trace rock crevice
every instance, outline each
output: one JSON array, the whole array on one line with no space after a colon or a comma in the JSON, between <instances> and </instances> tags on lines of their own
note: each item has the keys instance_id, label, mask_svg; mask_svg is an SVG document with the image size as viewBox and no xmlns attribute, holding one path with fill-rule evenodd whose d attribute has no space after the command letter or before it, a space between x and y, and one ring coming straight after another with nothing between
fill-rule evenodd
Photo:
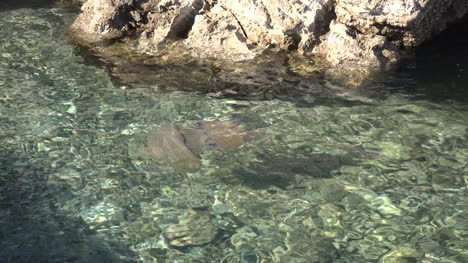
<instances>
[{"instance_id":1,"label":"rock crevice","mask_svg":"<svg viewBox=\"0 0 468 263\"><path fill-rule=\"evenodd\" d=\"M181 8L179 13L174 19L170 27L170 29L167 35L167 38L176 40L177 39L184 39L188 38L188 34L192 27L195 21L195 18L200 12L204 6L204 0L194 0L191 4Z\"/></svg>"},{"instance_id":2,"label":"rock crevice","mask_svg":"<svg viewBox=\"0 0 468 263\"><path fill-rule=\"evenodd\" d=\"M242 31L243 34L246 39L250 39L249 38L246 31L243 26L241 22L236 16L233 12L230 11L226 8L221 6L222 9L229 12L233 17L239 26L241 31Z\"/></svg>"}]
</instances>

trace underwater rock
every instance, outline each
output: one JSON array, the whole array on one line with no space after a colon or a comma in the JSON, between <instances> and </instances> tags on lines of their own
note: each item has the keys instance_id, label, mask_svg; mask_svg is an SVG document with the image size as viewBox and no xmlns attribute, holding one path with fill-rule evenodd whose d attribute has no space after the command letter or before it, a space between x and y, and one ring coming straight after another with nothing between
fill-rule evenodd
<instances>
[{"instance_id":1,"label":"underwater rock","mask_svg":"<svg viewBox=\"0 0 468 263\"><path fill-rule=\"evenodd\" d=\"M315 234L306 233L302 231L295 230L288 233L285 242L288 250L278 250L276 257L278 262L286 262L309 263L315 263L334 262L339 256L338 252L333 245L331 240L314 233Z\"/></svg>"},{"instance_id":2,"label":"underwater rock","mask_svg":"<svg viewBox=\"0 0 468 263\"><path fill-rule=\"evenodd\" d=\"M417 262L419 257L420 259L425 254L415 249L414 248L401 246L402 247L397 247L383 256L379 261L379 263L406 263Z\"/></svg>"},{"instance_id":3,"label":"underwater rock","mask_svg":"<svg viewBox=\"0 0 468 263\"><path fill-rule=\"evenodd\" d=\"M223 121L221 122L199 122L197 127L192 129L180 129L175 125L171 125L163 127L157 131L147 135L147 147L142 154L146 157L148 157L159 163L170 165L179 171L193 171L199 169L201 165L201 156L202 152L212 150L218 150L224 152L238 147L244 143L247 133L240 127L240 123L235 121Z\"/></svg>"},{"instance_id":4,"label":"underwater rock","mask_svg":"<svg viewBox=\"0 0 468 263\"><path fill-rule=\"evenodd\" d=\"M171 246L177 247L192 246L203 245L208 243L214 240L218 232L213 219L207 211L198 211L191 209L187 211L187 213L179 217L179 224L172 225L165 229L164 236L168 239Z\"/></svg>"}]
</instances>

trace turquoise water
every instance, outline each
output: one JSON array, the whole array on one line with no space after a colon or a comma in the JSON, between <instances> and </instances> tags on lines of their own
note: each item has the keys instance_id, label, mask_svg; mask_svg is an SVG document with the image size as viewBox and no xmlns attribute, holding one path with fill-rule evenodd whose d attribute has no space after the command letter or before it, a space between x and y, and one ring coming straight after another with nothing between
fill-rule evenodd
<instances>
[{"instance_id":1,"label":"turquoise water","mask_svg":"<svg viewBox=\"0 0 468 263\"><path fill-rule=\"evenodd\" d=\"M321 76L303 77L291 74L259 91L241 91L232 81L226 90L219 82L218 91L190 92L186 82L156 83L143 87L132 87L112 80L106 68L86 62L80 51L64 37L64 32L77 14L73 11L53 6L38 6L33 9L20 6L0 10L0 239L2 262L288 262L468 262L466 197L468 150L468 109L466 93L468 58L463 40L452 41L453 46L447 48L445 41L440 52L429 44L399 72L375 79L368 87L356 90L332 84ZM175 123L181 127L192 128L200 121L241 121L245 129L255 134L240 147L224 152L203 152L201 169L189 172L182 172L134 154L142 145L146 133Z\"/></svg>"}]
</instances>

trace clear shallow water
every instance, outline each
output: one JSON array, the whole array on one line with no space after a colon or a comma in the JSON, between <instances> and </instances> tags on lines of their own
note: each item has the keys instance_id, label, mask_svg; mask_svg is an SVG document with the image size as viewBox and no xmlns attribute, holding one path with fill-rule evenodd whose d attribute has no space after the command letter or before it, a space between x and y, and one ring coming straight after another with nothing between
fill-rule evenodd
<instances>
[{"instance_id":1,"label":"clear shallow water","mask_svg":"<svg viewBox=\"0 0 468 263\"><path fill-rule=\"evenodd\" d=\"M0 188L0 257L8 262L308 262L467 262L467 231L466 194L468 149L467 132L466 76L460 69L466 68L466 57L462 56L456 72L443 67L447 72L437 77L438 68L417 59L410 61L406 71L375 81L367 91L348 91L324 82L316 82L327 98L316 99L309 94L300 98L283 93L271 99L251 100L217 97L180 91L162 92L158 86L131 89L111 81L105 69L86 64L63 36L64 30L76 15L64 9L50 7L33 9L16 8L0 11ZM198 121L240 120L257 135L239 148L226 152L205 152L200 170L186 174L133 155L145 133L172 123L185 127L194 127ZM461 57L444 55L440 57L456 60Z\"/></svg>"}]
</instances>

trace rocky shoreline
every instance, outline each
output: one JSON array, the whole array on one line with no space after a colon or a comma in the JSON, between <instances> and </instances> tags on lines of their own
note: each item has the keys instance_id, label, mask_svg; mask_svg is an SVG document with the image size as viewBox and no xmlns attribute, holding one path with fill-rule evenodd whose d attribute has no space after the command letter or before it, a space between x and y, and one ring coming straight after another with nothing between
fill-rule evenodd
<instances>
[{"instance_id":1,"label":"rocky shoreline","mask_svg":"<svg viewBox=\"0 0 468 263\"><path fill-rule=\"evenodd\" d=\"M225 0L89 0L82 5L82 12L71 27L69 35L79 44L100 48L119 41L132 53L152 56L163 54L185 55L197 58L224 61L249 61L268 51L286 51L325 62L329 67L338 72L359 72L364 76L373 72L387 69L399 61L405 52L430 39L442 31L451 23L461 20L468 10L468 0L307 0L303 1L273 0L265 1L243 0L233 1Z\"/></svg>"}]
</instances>

